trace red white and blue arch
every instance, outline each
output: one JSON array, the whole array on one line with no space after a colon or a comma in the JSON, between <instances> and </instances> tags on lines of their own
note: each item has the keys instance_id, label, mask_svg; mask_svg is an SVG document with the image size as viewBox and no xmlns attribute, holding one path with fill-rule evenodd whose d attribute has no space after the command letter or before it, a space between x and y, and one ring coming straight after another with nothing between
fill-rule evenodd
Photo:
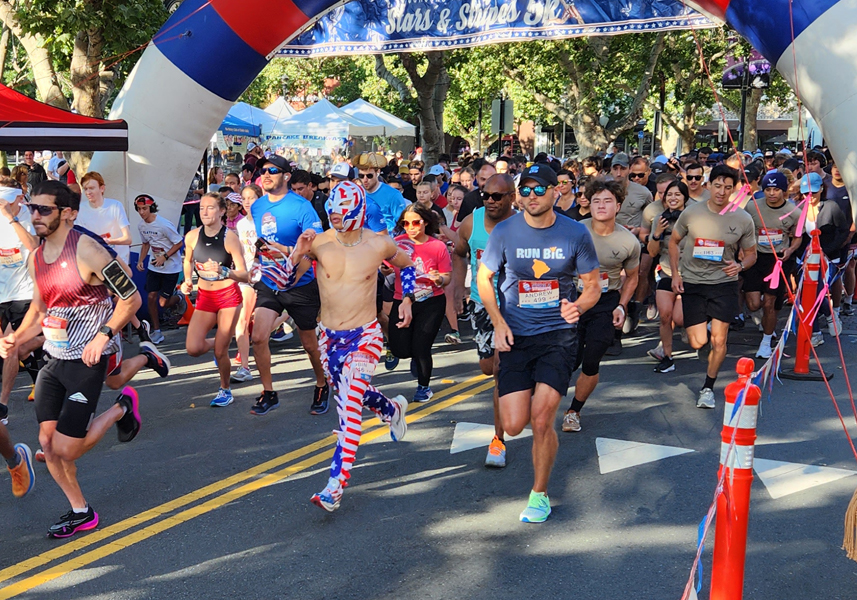
<instances>
[{"instance_id":1,"label":"red white and blue arch","mask_svg":"<svg viewBox=\"0 0 857 600\"><path fill-rule=\"evenodd\" d=\"M127 199L144 192L154 196L170 218L177 218L183 196L203 150L230 107L268 62L271 54L340 2L329 0L268 0L260 4L239 0L186 0L158 33L137 64L114 105L110 118L125 120L129 126L130 159L126 167L121 157L102 152L93 157L92 168L103 173L117 198L124 192ZM851 46L851 32L857 23L857 0L697 0L688 4L731 24L780 70L793 87L799 79L801 98L818 121L848 183L857 181L857 166L851 141L857 133L853 116L857 114L857 53L843 51ZM794 24L794 47L792 43L792 19Z\"/></svg>"}]
</instances>

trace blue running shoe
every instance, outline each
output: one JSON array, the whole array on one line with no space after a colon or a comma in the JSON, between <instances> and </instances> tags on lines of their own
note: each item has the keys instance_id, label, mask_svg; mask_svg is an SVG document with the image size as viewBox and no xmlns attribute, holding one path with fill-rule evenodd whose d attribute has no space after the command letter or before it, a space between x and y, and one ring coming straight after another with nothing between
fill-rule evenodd
<instances>
[{"instance_id":1,"label":"blue running shoe","mask_svg":"<svg viewBox=\"0 0 857 600\"><path fill-rule=\"evenodd\" d=\"M234 399L231 390L227 389L220 388L219 392L211 402L210 405L212 407L224 407L230 405Z\"/></svg>"},{"instance_id":2,"label":"blue running shoe","mask_svg":"<svg viewBox=\"0 0 857 600\"><path fill-rule=\"evenodd\" d=\"M432 389L428 386L422 386L418 385L413 400L415 402L428 402L432 398L433 394Z\"/></svg>"},{"instance_id":3,"label":"blue running shoe","mask_svg":"<svg viewBox=\"0 0 857 600\"><path fill-rule=\"evenodd\" d=\"M384 365L386 370L391 371L395 369L398 365L400 359L397 357L388 349L384 357Z\"/></svg>"},{"instance_id":4,"label":"blue running shoe","mask_svg":"<svg viewBox=\"0 0 857 600\"><path fill-rule=\"evenodd\" d=\"M270 341L277 343L281 343L286 341L292 339L294 335L292 332L286 332L282 324L278 329L273 332L270 337Z\"/></svg>"},{"instance_id":5,"label":"blue running shoe","mask_svg":"<svg viewBox=\"0 0 857 600\"><path fill-rule=\"evenodd\" d=\"M551 512L550 502L548 496L544 493L531 491L529 498L528 505L520 515L520 521L527 523L541 523L546 521Z\"/></svg>"},{"instance_id":6,"label":"blue running shoe","mask_svg":"<svg viewBox=\"0 0 857 600\"><path fill-rule=\"evenodd\" d=\"M316 386L314 390L313 399L310 410L310 415L322 415L328 412L329 408L329 401L330 389L327 384L323 387Z\"/></svg>"}]
</instances>

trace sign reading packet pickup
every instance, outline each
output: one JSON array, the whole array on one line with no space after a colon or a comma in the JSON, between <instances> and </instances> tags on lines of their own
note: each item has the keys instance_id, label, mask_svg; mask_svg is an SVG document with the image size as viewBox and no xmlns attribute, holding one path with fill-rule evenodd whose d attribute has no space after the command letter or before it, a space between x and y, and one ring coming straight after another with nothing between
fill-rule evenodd
<instances>
[{"instance_id":1,"label":"sign reading packet pickup","mask_svg":"<svg viewBox=\"0 0 857 600\"><path fill-rule=\"evenodd\" d=\"M686 7L681 0L650 0L638 2L623 0L353 0L331 10L312 26L279 50L279 56L320 56L353 53L369 54L435 50L538 39L560 39L596 35L613 35L625 33L717 27L717 23Z\"/></svg>"}]
</instances>

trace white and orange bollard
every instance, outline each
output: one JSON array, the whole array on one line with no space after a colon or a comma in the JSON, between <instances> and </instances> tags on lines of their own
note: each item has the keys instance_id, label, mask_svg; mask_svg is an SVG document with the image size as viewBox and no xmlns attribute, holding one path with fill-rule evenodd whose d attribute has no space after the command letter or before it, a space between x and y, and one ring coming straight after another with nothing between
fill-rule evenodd
<instances>
[{"instance_id":1,"label":"white and orange bollard","mask_svg":"<svg viewBox=\"0 0 857 600\"><path fill-rule=\"evenodd\" d=\"M759 387L753 384L747 385L754 368L753 360L745 357L739 360L736 368L738 380L728 385L725 391L726 398L718 480L723 477L724 489L717 499L717 503L710 600L738 600L742 598L751 488L753 477L753 464L758 406L761 395ZM735 411L735 404L745 389L744 406ZM735 446L730 449L734 434Z\"/></svg>"}]
</instances>

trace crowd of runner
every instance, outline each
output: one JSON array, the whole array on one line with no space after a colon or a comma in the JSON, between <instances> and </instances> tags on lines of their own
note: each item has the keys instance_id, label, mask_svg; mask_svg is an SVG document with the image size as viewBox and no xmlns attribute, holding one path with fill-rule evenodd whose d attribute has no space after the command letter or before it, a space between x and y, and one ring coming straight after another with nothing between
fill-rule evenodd
<instances>
[{"instance_id":1,"label":"crowd of runner","mask_svg":"<svg viewBox=\"0 0 857 600\"><path fill-rule=\"evenodd\" d=\"M205 183L192 184L178 224L161 216L156 199L144 193L133 199L141 245L134 268L145 275L145 301L133 281L131 225L122 203L105 195L109 184L95 171L77 178L60 152L42 167L29 150L14 172L0 173L0 355L3 359L0 413L0 452L8 464L15 496L28 494L36 480L32 461L43 460L71 507L48 531L50 537L66 537L97 526L99 518L78 484L76 462L115 425L120 442L131 442L141 429L140 398L129 382L144 367L168 378L171 361L160 349L164 312L189 316L184 350L194 358L212 352L220 383L209 404L220 409L235 402L231 384L260 380L250 413L261 417L280 406L269 344L296 334L314 371L309 413L323 416L334 401L340 427L327 485L310 500L330 512L339 507L359 447L364 406L389 425L393 441L404 439L409 400L402 395L389 398L371 384L378 362L391 371L405 358L418 385L410 403L432 400L433 346L446 321L445 344L460 345L459 321L470 320L480 371L494 378L494 436L484 461L487 468L506 466L505 437L532 428L534 480L521 521L544 522L551 512L547 489L558 443L555 421L564 396L571 397L561 423L562 432L580 432L584 407L596 391L602 359L622 353L622 337L635 334L642 316L659 325L660 343L649 350L657 374L673 373L675 333L705 361L696 407L715 408L714 384L726 355L728 332L754 323L764 335L755 356L769 359L778 319L813 231L819 230L822 251L837 274L813 328L813 346L841 332L840 314L851 314L855 283L853 248L854 221L847 189L830 154L809 151L804 162L787 152L714 154L708 147L675 158L631 156L622 152L563 162L543 154L530 161L507 152L493 161L480 156L440 157L438 164L369 152L334 165L325 177L298 169L286 158L252 145L239 174L212 167ZM9 400L20 367L32 377L40 450L12 442L6 428ZM95 415L103 384L120 393L105 412ZM139 337L138 354L124 357L122 338L127 330ZM802 198L808 198L803 231L797 232ZM769 278L780 261L785 277ZM230 357L233 338L239 352Z\"/></svg>"}]
</instances>

